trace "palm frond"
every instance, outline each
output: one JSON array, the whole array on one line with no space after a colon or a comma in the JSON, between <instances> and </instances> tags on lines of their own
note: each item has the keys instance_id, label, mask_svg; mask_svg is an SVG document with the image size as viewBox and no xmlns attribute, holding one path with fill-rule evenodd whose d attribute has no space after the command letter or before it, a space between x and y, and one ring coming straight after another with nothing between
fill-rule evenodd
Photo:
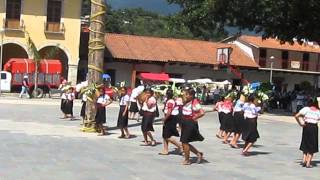
<instances>
[{"instance_id":1,"label":"palm frond","mask_svg":"<svg viewBox=\"0 0 320 180\"><path fill-rule=\"evenodd\" d=\"M27 43L29 52L33 55L33 60L37 61L37 62L41 60L40 52L37 49L35 45L28 32L26 32Z\"/></svg>"},{"instance_id":2,"label":"palm frond","mask_svg":"<svg viewBox=\"0 0 320 180\"><path fill-rule=\"evenodd\" d=\"M59 44L58 44L52 48L50 48L49 52L46 53L44 57L44 59L51 59L55 58L59 50Z\"/></svg>"}]
</instances>

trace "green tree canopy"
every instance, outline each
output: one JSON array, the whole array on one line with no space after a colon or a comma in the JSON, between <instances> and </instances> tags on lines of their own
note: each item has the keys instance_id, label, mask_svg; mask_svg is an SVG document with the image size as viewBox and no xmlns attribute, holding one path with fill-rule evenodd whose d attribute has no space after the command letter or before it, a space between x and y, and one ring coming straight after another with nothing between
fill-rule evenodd
<instances>
[{"instance_id":1,"label":"green tree canopy","mask_svg":"<svg viewBox=\"0 0 320 180\"><path fill-rule=\"evenodd\" d=\"M320 13L319 15L320 4L320 0L237 0L167 0L168 2L179 4L183 10L181 12L191 29L210 29L214 31L222 28L227 25L239 27L239 29L248 29L258 33L262 33L263 37L277 37L279 40L292 42L294 37L301 42L304 40L315 41L320 42Z\"/></svg>"}]
</instances>

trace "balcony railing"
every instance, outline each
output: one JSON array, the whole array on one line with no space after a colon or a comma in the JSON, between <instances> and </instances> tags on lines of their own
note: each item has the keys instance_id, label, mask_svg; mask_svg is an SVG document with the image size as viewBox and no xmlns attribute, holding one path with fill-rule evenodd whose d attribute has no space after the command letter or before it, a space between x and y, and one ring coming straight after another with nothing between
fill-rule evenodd
<instances>
[{"instance_id":1,"label":"balcony railing","mask_svg":"<svg viewBox=\"0 0 320 180\"><path fill-rule=\"evenodd\" d=\"M65 27L63 22L45 22L44 27L45 25L45 33L49 33L64 34L65 30Z\"/></svg>"},{"instance_id":2,"label":"balcony railing","mask_svg":"<svg viewBox=\"0 0 320 180\"><path fill-rule=\"evenodd\" d=\"M4 28L5 30L20 31L24 31L25 29L24 21L21 19L4 19Z\"/></svg>"},{"instance_id":3,"label":"balcony railing","mask_svg":"<svg viewBox=\"0 0 320 180\"><path fill-rule=\"evenodd\" d=\"M286 60L282 59L280 63L273 63L273 68L276 69L292 70L303 71L320 71L320 63L314 63L306 62L295 60ZM270 65L266 66L266 61L261 61L261 59L260 58L259 64L261 68L270 68ZM261 62L265 63L264 64L264 66L261 66ZM275 59L274 61L276 61Z\"/></svg>"}]
</instances>

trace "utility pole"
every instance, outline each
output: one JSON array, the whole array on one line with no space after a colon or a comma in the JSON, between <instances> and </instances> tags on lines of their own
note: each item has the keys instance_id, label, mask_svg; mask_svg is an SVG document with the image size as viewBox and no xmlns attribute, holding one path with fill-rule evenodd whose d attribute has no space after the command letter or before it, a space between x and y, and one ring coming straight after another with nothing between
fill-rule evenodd
<instances>
[{"instance_id":1,"label":"utility pole","mask_svg":"<svg viewBox=\"0 0 320 180\"><path fill-rule=\"evenodd\" d=\"M104 61L104 55L105 45L104 41L105 31L105 19L106 7L105 0L91 0L91 5L90 28L89 48L88 61L88 86L92 86L102 84L103 65ZM86 120L85 127L84 131L89 132L95 132L95 123L96 107L95 105L97 97L94 95L92 99L87 101L86 110Z\"/></svg>"}]
</instances>

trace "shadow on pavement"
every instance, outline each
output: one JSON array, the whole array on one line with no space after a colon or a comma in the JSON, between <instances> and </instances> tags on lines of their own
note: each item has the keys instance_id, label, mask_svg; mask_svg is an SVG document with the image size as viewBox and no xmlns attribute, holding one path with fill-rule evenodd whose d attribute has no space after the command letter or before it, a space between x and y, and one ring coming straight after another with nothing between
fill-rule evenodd
<instances>
[{"instance_id":1,"label":"shadow on pavement","mask_svg":"<svg viewBox=\"0 0 320 180\"><path fill-rule=\"evenodd\" d=\"M270 152L256 151L251 151L250 153L249 151L249 156L255 156L260 155L264 155L273 154Z\"/></svg>"}]
</instances>

